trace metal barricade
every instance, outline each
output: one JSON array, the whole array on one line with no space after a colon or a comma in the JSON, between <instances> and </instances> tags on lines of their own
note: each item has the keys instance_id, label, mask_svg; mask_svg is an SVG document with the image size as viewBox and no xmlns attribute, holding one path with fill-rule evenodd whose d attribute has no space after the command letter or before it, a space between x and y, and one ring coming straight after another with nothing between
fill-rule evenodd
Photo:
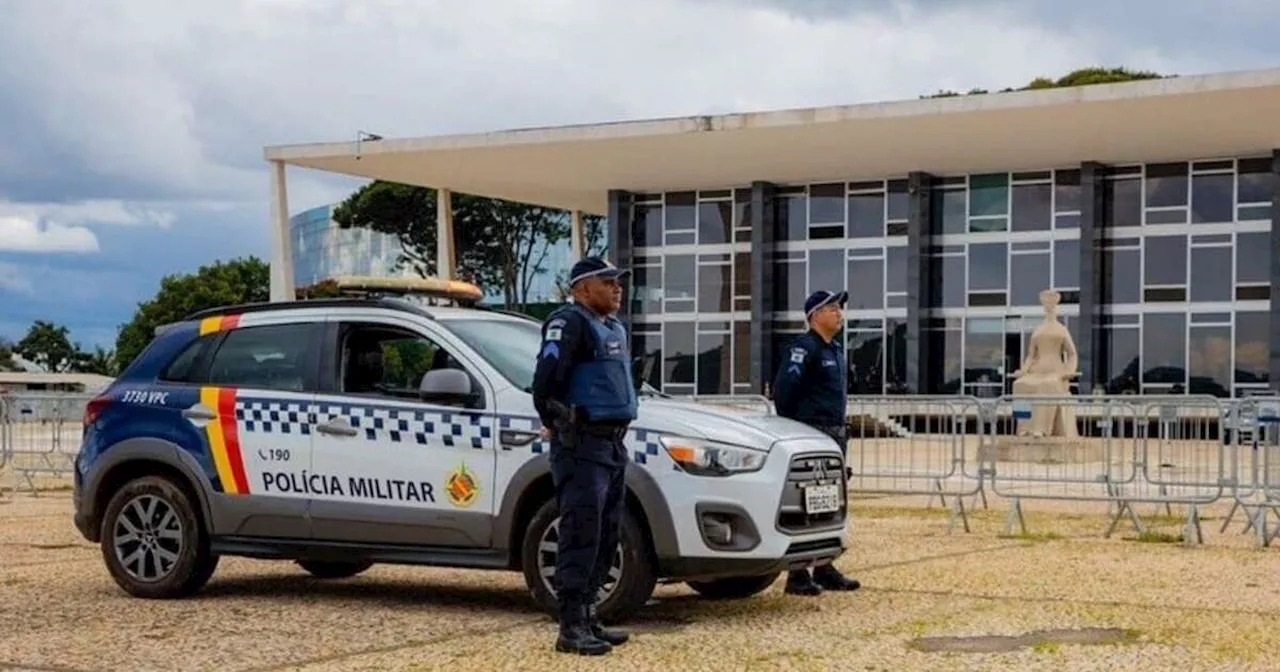
<instances>
[{"instance_id":1,"label":"metal barricade","mask_svg":"<svg viewBox=\"0 0 1280 672\"><path fill-rule=\"evenodd\" d=\"M72 473L82 434L82 421L85 408L92 395L72 393L36 393L6 394L3 407L4 442L6 446L7 463L14 489L18 490L20 481L33 493L39 489L36 482L38 476L62 478Z\"/></svg>"},{"instance_id":2,"label":"metal barricade","mask_svg":"<svg viewBox=\"0 0 1280 672\"><path fill-rule=\"evenodd\" d=\"M847 462L851 472L849 487L851 493L870 495L922 495L941 498L943 505L951 498L950 530L959 519L967 533L970 529L963 498L982 495L982 477L979 471L965 468L968 463L976 464L981 442L982 403L974 397L948 396L927 397L917 396L853 396L848 399L849 444Z\"/></svg>"},{"instance_id":3,"label":"metal barricade","mask_svg":"<svg viewBox=\"0 0 1280 672\"><path fill-rule=\"evenodd\" d=\"M996 401L986 439L986 473L993 492L1011 501L1006 534L1017 524L1024 533L1026 528L1021 506L1023 500L1106 502L1112 515L1107 538L1126 515L1139 534L1145 530L1133 505L1146 502L1163 507L1171 516L1173 503L1187 506L1183 540L1203 543L1198 507L1215 502L1238 487L1237 451L1231 442L1236 434L1224 432L1222 420L1227 414L1223 400L1211 396L1027 397L1005 396ZM1029 436L1028 427L1048 427L1047 436Z\"/></svg>"},{"instance_id":4,"label":"metal barricade","mask_svg":"<svg viewBox=\"0 0 1280 672\"><path fill-rule=\"evenodd\" d=\"M1269 546L1280 533L1280 434L1280 397L1252 397L1238 402L1231 415L1231 428L1238 437L1239 445L1237 471L1239 478L1239 485L1234 493L1232 506L1221 526L1220 532L1225 532L1237 513L1244 512L1244 526L1241 533L1254 532L1258 546ZM1269 526L1271 517L1277 519L1274 529Z\"/></svg>"}]
</instances>

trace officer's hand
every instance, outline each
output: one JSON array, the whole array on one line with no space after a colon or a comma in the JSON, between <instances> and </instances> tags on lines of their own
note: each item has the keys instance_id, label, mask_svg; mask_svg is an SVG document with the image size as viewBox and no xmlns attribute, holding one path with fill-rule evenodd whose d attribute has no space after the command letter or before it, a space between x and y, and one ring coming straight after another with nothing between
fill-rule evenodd
<instances>
[{"instance_id":1,"label":"officer's hand","mask_svg":"<svg viewBox=\"0 0 1280 672\"><path fill-rule=\"evenodd\" d=\"M540 438L544 440L549 440L552 433L550 429L544 426L540 428L539 433Z\"/></svg>"}]
</instances>

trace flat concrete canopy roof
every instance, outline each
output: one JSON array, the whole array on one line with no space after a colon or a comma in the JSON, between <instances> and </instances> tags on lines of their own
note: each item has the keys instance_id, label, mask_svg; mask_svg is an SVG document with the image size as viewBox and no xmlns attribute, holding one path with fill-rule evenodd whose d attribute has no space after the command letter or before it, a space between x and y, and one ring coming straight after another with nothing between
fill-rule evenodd
<instances>
[{"instance_id":1,"label":"flat concrete canopy roof","mask_svg":"<svg viewBox=\"0 0 1280 672\"><path fill-rule=\"evenodd\" d=\"M916 169L941 175L1070 167L1089 160L1118 164L1270 154L1280 143L1280 68L1266 70L1016 92L715 116L699 116L404 139L266 147L265 158L290 165L604 215L608 190L653 191L748 186L753 180L796 183L901 177Z\"/></svg>"}]
</instances>

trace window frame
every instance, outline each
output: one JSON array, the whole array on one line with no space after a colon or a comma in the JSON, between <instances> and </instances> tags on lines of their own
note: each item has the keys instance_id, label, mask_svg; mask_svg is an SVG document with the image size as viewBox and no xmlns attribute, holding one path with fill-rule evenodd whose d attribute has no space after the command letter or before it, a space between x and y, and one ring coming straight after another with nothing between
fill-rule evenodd
<instances>
[{"instance_id":1,"label":"window frame","mask_svg":"<svg viewBox=\"0 0 1280 672\"><path fill-rule=\"evenodd\" d=\"M190 347L200 347L204 350L198 354L191 378L185 381L170 380L162 377L157 379L166 384L197 387L214 386L284 394L314 394L320 387L319 369L321 340L324 334L324 323L297 319L284 319L237 327L199 337L176 355L166 366L162 374ZM303 379L303 390L292 390L256 385L226 384L209 378L212 366L217 357L233 334L299 326L306 328L308 341L304 344ZM208 339L204 345L197 345L201 339Z\"/></svg>"}]
</instances>

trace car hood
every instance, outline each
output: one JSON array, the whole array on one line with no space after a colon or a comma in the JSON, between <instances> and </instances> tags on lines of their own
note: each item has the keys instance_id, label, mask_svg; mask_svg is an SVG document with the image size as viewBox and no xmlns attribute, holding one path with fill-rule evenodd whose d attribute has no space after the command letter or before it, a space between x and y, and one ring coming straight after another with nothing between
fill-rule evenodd
<instances>
[{"instance_id":1,"label":"car hood","mask_svg":"<svg viewBox=\"0 0 1280 672\"><path fill-rule=\"evenodd\" d=\"M824 438L825 434L800 422L755 409L721 406L714 406L709 403L657 398L641 398L637 421L632 425L655 431L766 449L778 440L801 438Z\"/></svg>"}]
</instances>

